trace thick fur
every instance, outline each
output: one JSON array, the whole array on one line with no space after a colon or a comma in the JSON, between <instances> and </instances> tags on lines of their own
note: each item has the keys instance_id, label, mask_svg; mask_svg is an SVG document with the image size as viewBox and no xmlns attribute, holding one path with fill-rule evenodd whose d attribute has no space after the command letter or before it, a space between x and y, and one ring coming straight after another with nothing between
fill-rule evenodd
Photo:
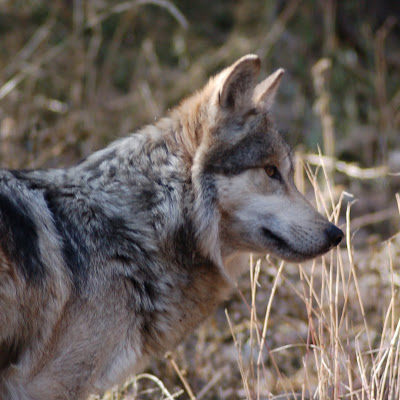
<instances>
[{"instance_id":1,"label":"thick fur","mask_svg":"<svg viewBox=\"0 0 400 400\"><path fill-rule=\"evenodd\" d=\"M212 79L203 90L184 101L164 119L95 153L76 166L68 169L0 172L0 396L1 400L83 399L93 392L101 392L144 367L150 357L159 356L173 347L211 313L216 306L229 295L232 282L243 270L226 262L239 251L259 251L270 252L288 260L301 261L324 253L339 242L344 234L312 208L294 186L291 151L274 127L269 110L283 72L279 70L260 84L256 84L260 63L256 55L244 57Z\"/></svg>"}]
</instances>

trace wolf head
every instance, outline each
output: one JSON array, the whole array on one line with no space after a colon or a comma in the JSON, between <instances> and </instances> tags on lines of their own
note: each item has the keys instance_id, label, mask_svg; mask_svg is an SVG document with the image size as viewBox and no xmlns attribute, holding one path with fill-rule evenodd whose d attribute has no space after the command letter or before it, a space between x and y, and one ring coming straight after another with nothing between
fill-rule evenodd
<instances>
[{"instance_id":1,"label":"wolf head","mask_svg":"<svg viewBox=\"0 0 400 400\"><path fill-rule=\"evenodd\" d=\"M284 70L280 69L257 85L257 78L260 67L260 61L257 55L247 55L210 80L204 89L182 103L178 110L182 128L182 141L192 161L192 179L195 190L195 214L199 241L204 252L218 262L235 251L248 251L269 252L289 261L301 261L321 255L340 243L344 233L316 211L295 187L293 176L294 172L291 149L278 132L271 119L270 110Z\"/></svg>"}]
</instances>

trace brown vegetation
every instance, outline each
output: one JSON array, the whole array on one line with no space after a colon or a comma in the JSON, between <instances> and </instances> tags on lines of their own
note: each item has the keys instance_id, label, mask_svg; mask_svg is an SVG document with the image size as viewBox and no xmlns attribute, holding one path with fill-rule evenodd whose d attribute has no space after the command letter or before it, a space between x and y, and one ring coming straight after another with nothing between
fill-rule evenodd
<instances>
[{"instance_id":1,"label":"brown vegetation","mask_svg":"<svg viewBox=\"0 0 400 400\"><path fill-rule=\"evenodd\" d=\"M281 66L287 70L275 110L276 120L298 153L297 182L304 192L315 193L315 204L347 232L347 243L327 256L307 265L286 265L262 255L251 257L250 277L244 277L233 300L173 353L115 391L104 394L103 399L310 399L400 399L400 326L399 322L400 248L399 230L400 144L400 39L397 2L372 1L368 10L357 1L346 2L306 0L236 2L232 0L213 1L121 0L4 0L0 9L0 156L2 168L31 168L70 165L111 141L160 116L184 96L204 84L207 77L244 54L252 52L260 54L265 75Z\"/></svg>"}]
</instances>

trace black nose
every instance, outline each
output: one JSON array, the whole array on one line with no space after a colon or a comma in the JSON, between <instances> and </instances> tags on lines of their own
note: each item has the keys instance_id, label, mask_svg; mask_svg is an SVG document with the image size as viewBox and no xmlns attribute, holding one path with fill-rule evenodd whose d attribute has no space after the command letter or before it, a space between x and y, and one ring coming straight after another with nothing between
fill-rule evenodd
<instances>
[{"instance_id":1,"label":"black nose","mask_svg":"<svg viewBox=\"0 0 400 400\"><path fill-rule=\"evenodd\" d=\"M325 231L328 238L332 245L332 246L336 246L340 243L344 236L344 233L337 227L333 224L329 224L328 228Z\"/></svg>"}]
</instances>

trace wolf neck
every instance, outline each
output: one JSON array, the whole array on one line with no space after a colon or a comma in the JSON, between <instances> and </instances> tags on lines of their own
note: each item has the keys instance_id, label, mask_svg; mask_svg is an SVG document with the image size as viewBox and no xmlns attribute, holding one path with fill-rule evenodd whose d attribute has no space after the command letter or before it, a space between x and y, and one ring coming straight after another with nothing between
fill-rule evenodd
<instances>
[{"instance_id":1,"label":"wolf neck","mask_svg":"<svg viewBox=\"0 0 400 400\"><path fill-rule=\"evenodd\" d=\"M210 114L210 105L212 97L212 91L206 89L183 101L182 104L171 112L171 116L174 126L174 135L179 145L187 154L192 161L197 150L205 137L207 133Z\"/></svg>"},{"instance_id":2,"label":"wolf neck","mask_svg":"<svg viewBox=\"0 0 400 400\"><path fill-rule=\"evenodd\" d=\"M203 171L202 155L208 146L209 131L212 127L213 101L214 89L210 86L186 100L171 112L170 117L160 120L156 125L158 129L168 133L164 138L171 146L171 139L174 144L169 149L177 154L185 166L190 176L190 186L189 217L194 223L196 240L199 245L201 254L218 266L221 273L227 281L231 281L224 268L219 245L219 213L215 206L216 192L213 177Z\"/></svg>"}]
</instances>

